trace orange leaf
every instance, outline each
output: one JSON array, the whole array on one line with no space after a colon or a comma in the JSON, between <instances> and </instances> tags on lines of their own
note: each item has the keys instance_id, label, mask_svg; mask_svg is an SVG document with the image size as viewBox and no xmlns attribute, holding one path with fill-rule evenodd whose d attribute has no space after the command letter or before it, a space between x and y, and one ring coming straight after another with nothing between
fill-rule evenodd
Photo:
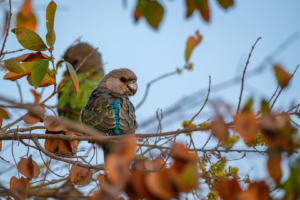
<instances>
[{"instance_id":1,"label":"orange leaf","mask_svg":"<svg viewBox=\"0 0 300 200\"><path fill-rule=\"evenodd\" d=\"M235 117L234 122L236 130L246 141L251 141L254 139L256 132L257 134L258 125L255 116L256 115L252 112L242 112Z\"/></svg>"},{"instance_id":2,"label":"orange leaf","mask_svg":"<svg viewBox=\"0 0 300 200\"><path fill-rule=\"evenodd\" d=\"M30 179L39 177L40 171L39 167L36 162L32 160L32 155L30 155L28 159L24 158L21 158L20 162L18 164L18 169L20 173L24 175L28 178Z\"/></svg>"},{"instance_id":3,"label":"orange leaf","mask_svg":"<svg viewBox=\"0 0 300 200\"><path fill-rule=\"evenodd\" d=\"M241 193L241 189L239 184L238 183L235 179L231 179L233 180L223 180L219 182L218 181L217 187L216 189L221 198L221 199L226 200L235 200L238 194L239 195Z\"/></svg>"},{"instance_id":4,"label":"orange leaf","mask_svg":"<svg viewBox=\"0 0 300 200\"><path fill-rule=\"evenodd\" d=\"M287 86L288 85L290 80L292 76L292 75L287 72L284 68L278 65L275 65L274 67L275 75L279 85L283 88Z\"/></svg>"},{"instance_id":5,"label":"orange leaf","mask_svg":"<svg viewBox=\"0 0 300 200\"><path fill-rule=\"evenodd\" d=\"M61 141L62 140L52 139L47 139L45 140L45 144L44 146L46 150L52 153L58 152L58 147Z\"/></svg>"},{"instance_id":6,"label":"orange leaf","mask_svg":"<svg viewBox=\"0 0 300 200\"><path fill-rule=\"evenodd\" d=\"M10 179L10 189L15 190L19 195L25 199L26 199L29 191L30 187L28 179L26 179L23 177L22 177L19 179L14 176Z\"/></svg>"},{"instance_id":7,"label":"orange leaf","mask_svg":"<svg viewBox=\"0 0 300 200\"><path fill-rule=\"evenodd\" d=\"M196 31L196 37L190 36L187 41L186 44L185 56L185 60L187 63L189 59L194 48L200 43L202 39L202 35L199 34L199 31Z\"/></svg>"},{"instance_id":8,"label":"orange leaf","mask_svg":"<svg viewBox=\"0 0 300 200\"><path fill-rule=\"evenodd\" d=\"M37 93L36 90L30 89L32 90L30 90L32 94L33 94L35 99L34 104L38 104L41 98L41 94Z\"/></svg>"},{"instance_id":9,"label":"orange leaf","mask_svg":"<svg viewBox=\"0 0 300 200\"><path fill-rule=\"evenodd\" d=\"M269 160L268 158L267 166L270 176L273 178L274 182L278 185L280 182L282 176L281 161L281 156L279 155L269 155Z\"/></svg>"},{"instance_id":10,"label":"orange leaf","mask_svg":"<svg viewBox=\"0 0 300 200\"><path fill-rule=\"evenodd\" d=\"M23 5L21 9L18 13L16 19L16 27L23 27L33 31L37 30L36 29L37 21L36 17L32 11L31 2L31 0L25 0Z\"/></svg>"},{"instance_id":11,"label":"orange leaf","mask_svg":"<svg viewBox=\"0 0 300 200\"><path fill-rule=\"evenodd\" d=\"M223 116L217 115L219 116L215 117L211 124L211 131L213 136L218 138L220 141L224 141L228 138L229 134L228 129L222 117Z\"/></svg>"}]
</instances>

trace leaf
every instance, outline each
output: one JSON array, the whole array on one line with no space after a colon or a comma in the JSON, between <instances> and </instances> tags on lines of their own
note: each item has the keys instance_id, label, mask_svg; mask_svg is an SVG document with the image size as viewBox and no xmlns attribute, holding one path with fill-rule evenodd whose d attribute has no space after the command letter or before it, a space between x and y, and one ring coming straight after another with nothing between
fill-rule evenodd
<instances>
[{"instance_id":1,"label":"leaf","mask_svg":"<svg viewBox=\"0 0 300 200\"><path fill-rule=\"evenodd\" d=\"M22 63L23 68L24 66L25 72L23 73L17 74L12 72L8 72L4 77L3 79L5 80L9 80L14 81L23 77L30 74L31 72L31 70L35 62L25 62L27 63Z\"/></svg>"},{"instance_id":2,"label":"leaf","mask_svg":"<svg viewBox=\"0 0 300 200\"><path fill-rule=\"evenodd\" d=\"M20 62L25 62L36 61L42 59L48 59L49 57L48 55L44 54L39 51L35 53L33 53L23 54L23 55L16 57L11 58Z\"/></svg>"},{"instance_id":3,"label":"leaf","mask_svg":"<svg viewBox=\"0 0 300 200\"><path fill-rule=\"evenodd\" d=\"M196 9L199 10L200 13L203 19L207 22L209 22L210 18L210 9L208 4L208 0L186 0L186 5L187 9L186 16L188 18L191 16Z\"/></svg>"},{"instance_id":4,"label":"leaf","mask_svg":"<svg viewBox=\"0 0 300 200\"><path fill-rule=\"evenodd\" d=\"M30 155L28 159L22 157L18 164L18 171L22 174L26 176L26 177L30 179L39 177L40 171L38 164L34 161L32 159L32 155Z\"/></svg>"},{"instance_id":5,"label":"leaf","mask_svg":"<svg viewBox=\"0 0 300 200\"><path fill-rule=\"evenodd\" d=\"M36 61L33 67L32 68L31 73L31 77L33 85L35 88L39 87L39 86L42 82L47 72L49 64L49 60L47 59L41 59L37 61Z\"/></svg>"},{"instance_id":6,"label":"leaf","mask_svg":"<svg viewBox=\"0 0 300 200\"><path fill-rule=\"evenodd\" d=\"M292 75L287 72L284 68L278 65L275 65L274 68L276 78L278 82L278 83L281 87L282 88L286 87L289 83L290 79L291 79Z\"/></svg>"},{"instance_id":7,"label":"leaf","mask_svg":"<svg viewBox=\"0 0 300 200\"><path fill-rule=\"evenodd\" d=\"M144 164L147 170L159 170L164 169L166 168L166 164L163 163L165 163L164 159L160 157L156 157L155 159L151 161L150 160L146 160L145 159Z\"/></svg>"},{"instance_id":8,"label":"leaf","mask_svg":"<svg viewBox=\"0 0 300 200\"><path fill-rule=\"evenodd\" d=\"M43 117L45 112L46 112L44 108L43 107L38 105L34 108L38 114L34 114L34 113L28 111L23 117L23 121L27 124L34 124L39 122L43 122Z\"/></svg>"},{"instance_id":9,"label":"leaf","mask_svg":"<svg viewBox=\"0 0 300 200\"><path fill-rule=\"evenodd\" d=\"M66 126L64 124L54 121L58 118L54 116L47 116L44 121L45 128L49 131L52 132L60 132L66 129Z\"/></svg>"},{"instance_id":10,"label":"leaf","mask_svg":"<svg viewBox=\"0 0 300 200\"><path fill-rule=\"evenodd\" d=\"M41 98L41 94L37 93L36 90L30 89L32 90L30 90L33 95L34 95L34 100L35 98L34 104L38 104Z\"/></svg>"},{"instance_id":11,"label":"leaf","mask_svg":"<svg viewBox=\"0 0 300 200\"><path fill-rule=\"evenodd\" d=\"M281 155L269 155L269 158L267 163L267 167L270 175L273 179L276 184L279 185L282 176L281 161Z\"/></svg>"},{"instance_id":12,"label":"leaf","mask_svg":"<svg viewBox=\"0 0 300 200\"><path fill-rule=\"evenodd\" d=\"M44 146L46 150L52 153L54 153L58 152L58 147L61 141L62 140L52 139L46 139L45 142Z\"/></svg>"},{"instance_id":13,"label":"leaf","mask_svg":"<svg viewBox=\"0 0 300 200\"><path fill-rule=\"evenodd\" d=\"M235 127L237 132L247 141L249 142L253 141L258 129L258 126L255 115L253 112L242 112L235 117L234 122Z\"/></svg>"},{"instance_id":14,"label":"leaf","mask_svg":"<svg viewBox=\"0 0 300 200\"><path fill-rule=\"evenodd\" d=\"M47 47L46 45L38 34L28 29L24 28L16 28L11 30L13 31L11 32L15 33L18 40L21 45L25 48L36 51L44 51L48 48Z\"/></svg>"},{"instance_id":15,"label":"leaf","mask_svg":"<svg viewBox=\"0 0 300 200\"><path fill-rule=\"evenodd\" d=\"M228 129L222 117L223 116L217 115L219 116L215 117L211 124L211 131L213 136L218 138L220 141L224 141L228 138L229 134Z\"/></svg>"},{"instance_id":16,"label":"leaf","mask_svg":"<svg viewBox=\"0 0 300 200\"><path fill-rule=\"evenodd\" d=\"M46 21L47 19L46 25L47 29L46 40L49 47L53 48L54 42L55 44L56 36L54 30L54 22L55 14L57 7L56 3L53 1L51 1L47 7L46 12Z\"/></svg>"},{"instance_id":17,"label":"leaf","mask_svg":"<svg viewBox=\"0 0 300 200\"><path fill-rule=\"evenodd\" d=\"M109 177L110 182L114 185L118 184L119 183L126 182L129 178L129 162L126 161L122 156L115 154L108 154L105 161L105 167L109 172L110 176Z\"/></svg>"},{"instance_id":18,"label":"leaf","mask_svg":"<svg viewBox=\"0 0 300 200\"><path fill-rule=\"evenodd\" d=\"M28 179L26 179L23 177L22 177L19 179L14 176L10 179L10 189L11 189L15 191L22 197L25 199L26 199L29 191L30 187Z\"/></svg>"},{"instance_id":19,"label":"leaf","mask_svg":"<svg viewBox=\"0 0 300 200\"><path fill-rule=\"evenodd\" d=\"M218 183L216 189L218 193L221 198L221 199L226 200L231 200L238 199L235 197L241 193L241 189L239 184L238 183L235 179L231 179L233 180L222 180L219 182Z\"/></svg>"},{"instance_id":20,"label":"leaf","mask_svg":"<svg viewBox=\"0 0 300 200\"><path fill-rule=\"evenodd\" d=\"M79 185L80 186L85 185L90 182L90 181L92 177L92 172L88 169L75 165L72 165L70 172L70 181L74 183L75 185ZM79 163L81 163L80 161Z\"/></svg>"},{"instance_id":21,"label":"leaf","mask_svg":"<svg viewBox=\"0 0 300 200\"><path fill-rule=\"evenodd\" d=\"M150 173L146 175L145 180L145 185L152 195L156 197L155 199L170 199L175 198L175 194L173 190L173 186L171 181L168 179L167 174L162 172L157 172L159 173Z\"/></svg>"},{"instance_id":22,"label":"leaf","mask_svg":"<svg viewBox=\"0 0 300 200\"><path fill-rule=\"evenodd\" d=\"M31 0L25 0L23 5L17 15L16 20L16 27L23 27L33 31L37 30L36 29L37 21L36 17L32 11L32 9Z\"/></svg>"},{"instance_id":23,"label":"leaf","mask_svg":"<svg viewBox=\"0 0 300 200\"><path fill-rule=\"evenodd\" d=\"M77 94L78 94L79 88L79 83L78 78L76 72L73 67L69 62L65 61L66 65L70 75L74 88L74 89L76 93Z\"/></svg>"},{"instance_id":24,"label":"leaf","mask_svg":"<svg viewBox=\"0 0 300 200\"><path fill-rule=\"evenodd\" d=\"M253 98L250 98L244 106L242 110L242 112L250 112L252 108L253 102Z\"/></svg>"},{"instance_id":25,"label":"leaf","mask_svg":"<svg viewBox=\"0 0 300 200\"><path fill-rule=\"evenodd\" d=\"M10 118L8 113L7 112L7 111L2 108L0 108L0 119L9 119Z\"/></svg>"},{"instance_id":26,"label":"leaf","mask_svg":"<svg viewBox=\"0 0 300 200\"><path fill-rule=\"evenodd\" d=\"M56 83L56 82L55 78L50 75L51 74L47 73L46 74L44 78L38 87L47 87ZM28 75L27 80L30 85L34 85L32 83L31 75Z\"/></svg>"},{"instance_id":27,"label":"leaf","mask_svg":"<svg viewBox=\"0 0 300 200\"><path fill-rule=\"evenodd\" d=\"M263 100L262 99L261 106L261 110L262 116L266 116L269 115L270 111L269 104L267 101Z\"/></svg>"},{"instance_id":28,"label":"leaf","mask_svg":"<svg viewBox=\"0 0 300 200\"><path fill-rule=\"evenodd\" d=\"M191 191L193 189L197 188L198 184L198 173L197 166L194 164L190 164L184 168L179 177L180 186L180 190L187 193Z\"/></svg>"},{"instance_id":29,"label":"leaf","mask_svg":"<svg viewBox=\"0 0 300 200\"><path fill-rule=\"evenodd\" d=\"M187 63L189 59L194 48L200 43L202 39L202 35L199 34L199 31L196 31L196 37L190 36L192 37L189 37L186 44L185 56L185 60Z\"/></svg>"},{"instance_id":30,"label":"leaf","mask_svg":"<svg viewBox=\"0 0 300 200\"><path fill-rule=\"evenodd\" d=\"M268 185L263 181L259 181L261 182L254 182L250 183L248 189L241 194L237 199L254 200L269 200L270 198L269 193L270 193Z\"/></svg>"},{"instance_id":31,"label":"leaf","mask_svg":"<svg viewBox=\"0 0 300 200\"><path fill-rule=\"evenodd\" d=\"M144 16L149 25L155 29L157 29L162 20L164 13L164 8L160 5L158 1L146 0L138 0L138 2L134 13L134 17L136 22L143 16Z\"/></svg>"},{"instance_id":32,"label":"leaf","mask_svg":"<svg viewBox=\"0 0 300 200\"><path fill-rule=\"evenodd\" d=\"M227 9L229 7L234 5L234 1L232 0L218 0L219 5L225 9Z\"/></svg>"},{"instance_id":33,"label":"leaf","mask_svg":"<svg viewBox=\"0 0 300 200\"><path fill-rule=\"evenodd\" d=\"M56 68L57 70L59 66L60 67L62 63L66 62L63 60L59 60L56 64Z\"/></svg>"},{"instance_id":34,"label":"leaf","mask_svg":"<svg viewBox=\"0 0 300 200\"><path fill-rule=\"evenodd\" d=\"M8 70L17 74L24 73L25 71L24 67L21 64L21 63L13 59L9 59L4 61L5 66Z\"/></svg>"}]
</instances>

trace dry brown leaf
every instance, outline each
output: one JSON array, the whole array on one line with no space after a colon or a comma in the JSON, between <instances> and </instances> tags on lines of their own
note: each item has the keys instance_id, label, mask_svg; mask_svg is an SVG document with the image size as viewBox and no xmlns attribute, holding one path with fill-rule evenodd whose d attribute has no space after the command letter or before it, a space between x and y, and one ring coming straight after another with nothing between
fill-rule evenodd
<instances>
[{"instance_id":1,"label":"dry brown leaf","mask_svg":"<svg viewBox=\"0 0 300 200\"><path fill-rule=\"evenodd\" d=\"M43 107L38 105L34 108L38 113L39 114L34 114L29 111L23 116L23 121L27 124L34 124L39 122L43 122L43 118L44 114L46 111Z\"/></svg>"},{"instance_id":2,"label":"dry brown leaf","mask_svg":"<svg viewBox=\"0 0 300 200\"><path fill-rule=\"evenodd\" d=\"M199 33L199 31L196 31L196 37L190 36L187 41L186 44L185 56L185 60L187 63L189 59L193 50L201 41L203 37Z\"/></svg>"},{"instance_id":3,"label":"dry brown leaf","mask_svg":"<svg viewBox=\"0 0 300 200\"><path fill-rule=\"evenodd\" d=\"M219 115L215 117L211 124L211 131L213 136L219 139L219 141L224 141L228 138L229 134L228 129L222 117L222 116Z\"/></svg>"},{"instance_id":4,"label":"dry brown leaf","mask_svg":"<svg viewBox=\"0 0 300 200\"><path fill-rule=\"evenodd\" d=\"M128 180L129 176L129 162L122 156L115 154L109 154L105 162L105 166L106 168L109 172L109 179L112 185L120 184L124 183Z\"/></svg>"},{"instance_id":5,"label":"dry brown leaf","mask_svg":"<svg viewBox=\"0 0 300 200\"><path fill-rule=\"evenodd\" d=\"M221 199L226 200L235 200L238 195L240 195L241 191L242 191L239 184L238 183L235 179L231 179L233 180L223 180L219 181L217 185L216 190L221 198Z\"/></svg>"},{"instance_id":6,"label":"dry brown leaf","mask_svg":"<svg viewBox=\"0 0 300 200\"><path fill-rule=\"evenodd\" d=\"M147 170L158 170L165 169L166 167L164 159L160 157L156 157L153 161L148 160L144 161L144 166L145 166Z\"/></svg>"},{"instance_id":7,"label":"dry brown leaf","mask_svg":"<svg viewBox=\"0 0 300 200\"><path fill-rule=\"evenodd\" d=\"M134 159L134 155L136 147L136 139L135 141L134 136L127 136L129 137L122 138L122 140L116 145L114 151L115 149L116 154L120 155L124 159L128 162L132 161Z\"/></svg>"},{"instance_id":8,"label":"dry brown leaf","mask_svg":"<svg viewBox=\"0 0 300 200\"><path fill-rule=\"evenodd\" d=\"M258 126L255 115L253 112L242 112L235 117L234 122L236 131L247 141L251 141L254 139L255 135L257 132Z\"/></svg>"},{"instance_id":9,"label":"dry brown leaf","mask_svg":"<svg viewBox=\"0 0 300 200\"><path fill-rule=\"evenodd\" d=\"M30 89L32 90L30 90L33 95L34 95L34 100L35 98L34 104L38 104L41 98L41 94L37 93L36 90Z\"/></svg>"},{"instance_id":10,"label":"dry brown leaf","mask_svg":"<svg viewBox=\"0 0 300 200\"><path fill-rule=\"evenodd\" d=\"M36 162L32 160L32 155L30 155L28 159L22 157L18 164L18 170L21 174L25 175L25 176L30 179L39 177L40 171L39 167Z\"/></svg>"},{"instance_id":11,"label":"dry brown leaf","mask_svg":"<svg viewBox=\"0 0 300 200\"><path fill-rule=\"evenodd\" d=\"M39 51L35 53L33 53L23 54L23 55L16 57L11 58L20 62L25 62L36 61L40 59L48 59L49 57L48 55L44 54Z\"/></svg>"},{"instance_id":12,"label":"dry brown leaf","mask_svg":"<svg viewBox=\"0 0 300 200\"><path fill-rule=\"evenodd\" d=\"M76 165L72 165L70 173L70 181L74 183L75 185L79 185L81 186L86 184L91 180L92 176L92 172L90 170ZM81 163L80 161L79 163Z\"/></svg>"},{"instance_id":13,"label":"dry brown leaf","mask_svg":"<svg viewBox=\"0 0 300 200\"><path fill-rule=\"evenodd\" d=\"M168 178L168 177L163 171L156 173L148 173L145 178L145 184L147 188L153 196L157 197L157 199L169 199L174 198L176 197L175 193L174 188L171 182Z\"/></svg>"},{"instance_id":14,"label":"dry brown leaf","mask_svg":"<svg viewBox=\"0 0 300 200\"><path fill-rule=\"evenodd\" d=\"M268 161L267 163L267 167L270 175L273 179L276 184L279 185L282 176L281 161L281 155L269 155Z\"/></svg>"},{"instance_id":15,"label":"dry brown leaf","mask_svg":"<svg viewBox=\"0 0 300 200\"><path fill-rule=\"evenodd\" d=\"M45 140L45 144L44 146L46 150L52 153L54 153L58 152L58 147L61 141L62 140L52 139L47 139Z\"/></svg>"},{"instance_id":16,"label":"dry brown leaf","mask_svg":"<svg viewBox=\"0 0 300 200\"><path fill-rule=\"evenodd\" d=\"M287 86L288 85L290 80L292 76L292 75L287 72L284 68L278 65L275 65L274 67L275 75L279 85L283 88Z\"/></svg>"},{"instance_id":17,"label":"dry brown leaf","mask_svg":"<svg viewBox=\"0 0 300 200\"><path fill-rule=\"evenodd\" d=\"M240 194L238 199L249 200L268 200L270 199L269 194L269 188L264 181L259 181L261 182L256 182L250 183L248 189L241 194Z\"/></svg>"},{"instance_id":18,"label":"dry brown leaf","mask_svg":"<svg viewBox=\"0 0 300 200\"><path fill-rule=\"evenodd\" d=\"M49 131L52 132L60 132L66 129L66 126L63 124L54 120L58 119L57 117L53 116L47 116L44 121L45 128ZM62 118L61 116L60 121Z\"/></svg>"},{"instance_id":19,"label":"dry brown leaf","mask_svg":"<svg viewBox=\"0 0 300 200\"><path fill-rule=\"evenodd\" d=\"M26 179L23 177L22 177L19 179L14 176L10 179L10 189L11 189L15 191L22 197L25 199L26 199L29 191L30 187L28 179Z\"/></svg>"}]
</instances>

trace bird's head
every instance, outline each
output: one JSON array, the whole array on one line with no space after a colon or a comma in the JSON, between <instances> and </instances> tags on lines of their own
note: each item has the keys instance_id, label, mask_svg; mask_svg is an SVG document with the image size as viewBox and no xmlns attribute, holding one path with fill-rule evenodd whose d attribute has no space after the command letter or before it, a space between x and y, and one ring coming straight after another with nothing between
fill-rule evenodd
<instances>
[{"instance_id":1,"label":"bird's head","mask_svg":"<svg viewBox=\"0 0 300 200\"><path fill-rule=\"evenodd\" d=\"M124 68L120 69L113 70L108 73L108 74L104 76L100 82L99 81L98 88L101 89L108 90L123 96L131 96L135 94L137 90L137 78L135 74L131 70Z\"/></svg>"}]
</instances>

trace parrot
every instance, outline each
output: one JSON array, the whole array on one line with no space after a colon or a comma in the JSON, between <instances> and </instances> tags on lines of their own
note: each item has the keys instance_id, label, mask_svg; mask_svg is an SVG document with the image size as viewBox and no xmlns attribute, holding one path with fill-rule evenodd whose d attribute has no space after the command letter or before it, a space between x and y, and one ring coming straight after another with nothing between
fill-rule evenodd
<instances>
[{"instance_id":1,"label":"parrot","mask_svg":"<svg viewBox=\"0 0 300 200\"><path fill-rule=\"evenodd\" d=\"M80 86L78 94L76 95L72 82L70 81L59 91L58 95L58 99L57 108L59 116L63 116L76 121L80 121L80 112L84 107L86 103L91 92L95 89L98 84L99 80L104 76L104 72L101 58L101 54L96 50L85 62L82 66L78 69L77 74ZM74 67L75 71L82 62L94 49L93 47L88 44L83 42L79 42L79 43L68 48L63 57L63 59L71 64ZM64 77L60 84L59 83L59 88L69 79L69 74L67 70L64 73Z\"/></svg>"},{"instance_id":2,"label":"parrot","mask_svg":"<svg viewBox=\"0 0 300 200\"><path fill-rule=\"evenodd\" d=\"M136 120L135 109L133 105L129 99L129 97L134 95L137 91L137 76L130 69L124 68L112 70L100 80L98 85L92 92L89 98L85 107L81 112L81 119L82 123L98 130L105 133L107 136L111 136L125 134L134 134L138 126L138 124ZM112 152L112 148L107 145L103 145L104 157L104 161L108 154Z\"/></svg>"}]
</instances>

